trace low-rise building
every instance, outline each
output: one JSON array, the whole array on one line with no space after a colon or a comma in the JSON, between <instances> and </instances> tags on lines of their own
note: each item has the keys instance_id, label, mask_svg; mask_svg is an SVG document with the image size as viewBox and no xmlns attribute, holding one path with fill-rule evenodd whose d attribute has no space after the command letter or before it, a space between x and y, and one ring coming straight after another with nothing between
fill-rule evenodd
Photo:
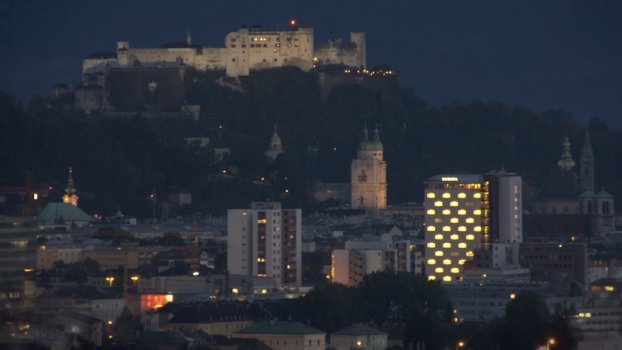
<instances>
[{"instance_id":1,"label":"low-rise building","mask_svg":"<svg viewBox=\"0 0 622 350\"><path fill-rule=\"evenodd\" d=\"M325 332L298 322L292 321L282 321L272 320L258 322L242 330L235 332L235 337L242 338L252 338L257 339L270 347L274 350L325 350Z\"/></svg>"},{"instance_id":2,"label":"low-rise building","mask_svg":"<svg viewBox=\"0 0 622 350\"><path fill-rule=\"evenodd\" d=\"M330 347L337 350L364 349L367 350L383 350L387 349L387 342L388 334L374 328L360 324L355 324L351 326L337 331L330 335L331 342Z\"/></svg>"}]
</instances>

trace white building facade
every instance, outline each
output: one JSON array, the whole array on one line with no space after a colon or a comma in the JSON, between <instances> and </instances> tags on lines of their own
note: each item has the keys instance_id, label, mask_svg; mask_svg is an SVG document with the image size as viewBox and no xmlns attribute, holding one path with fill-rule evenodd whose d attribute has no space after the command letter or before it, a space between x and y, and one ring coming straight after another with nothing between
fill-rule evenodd
<instances>
[{"instance_id":1,"label":"white building facade","mask_svg":"<svg viewBox=\"0 0 622 350\"><path fill-rule=\"evenodd\" d=\"M274 202L257 202L251 204L251 209L228 209L227 227L228 233L227 245L228 249L227 255L228 269L231 274L235 274L274 278L278 285L300 286L302 282L302 215L300 209L282 209L280 203Z\"/></svg>"}]
</instances>

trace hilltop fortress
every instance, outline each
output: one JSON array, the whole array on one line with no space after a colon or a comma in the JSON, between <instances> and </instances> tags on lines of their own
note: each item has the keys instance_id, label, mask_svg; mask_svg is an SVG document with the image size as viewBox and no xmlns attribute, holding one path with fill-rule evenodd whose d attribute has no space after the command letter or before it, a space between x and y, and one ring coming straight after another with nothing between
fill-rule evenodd
<instances>
[{"instance_id":1,"label":"hilltop fortress","mask_svg":"<svg viewBox=\"0 0 622 350\"><path fill-rule=\"evenodd\" d=\"M290 28L282 30L267 30L260 28L241 28L226 35L224 47L213 48L194 45L189 32L185 42L170 43L160 48L133 48L128 41L118 41L116 53L93 54L84 59L82 65L82 83L89 85L103 85L103 78L108 68L147 67L170 68L184 65L200 71L213 70L224 70L228 77L248 76L250 71L289 66L294 66L308 72L316 64L342 64L349 67L366 68L365 32L352 32L348 43L333 39L324 44L314 45L313 28L296 26L294 21Z\"/></svg>"},{"instance_id":2,"label":"hilltop fortress","mask_svg":"<svg viewBox=\"0 0 622 350\"><path fill-rule=\"evenodd\" d=\"M330 66L344 66L337 69L318 69L318 83L322 96L326 97L335 86L347 84L365 85L375 91L393 91L385 96L392 96L399 90L394 72L390 70L371 71L367 70L365 32L350 32L350 42L345 42L339 39L330 39L326 43L315 45L313 27L298 27L293 19L287 28L279 30L243 27L225 36L224 47L211 48L193 44L189 31L184 42L172 42L158 48L134 48L126 41L117 41L116 52L91 54L82 61L81 84L74 89L61 84L55 91L55 97L70 92L74 93L73 108L88 114L101 112L112 116L130 116L139 114L145 116L174 116L183 114L199 118L201 106L188 104L188 98L196 72L215 71L223 72L224 79L219 79L218 83L236 89L239 85L237 79L251 74L255 71L284 67L296 67L304 71Z\"/></svg>"}]
</instances>

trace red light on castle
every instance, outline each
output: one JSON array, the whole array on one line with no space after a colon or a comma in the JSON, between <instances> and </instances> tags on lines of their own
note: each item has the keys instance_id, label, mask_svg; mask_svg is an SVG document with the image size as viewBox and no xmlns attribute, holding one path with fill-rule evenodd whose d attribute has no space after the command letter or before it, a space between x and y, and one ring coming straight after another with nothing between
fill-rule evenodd
<instances>
[{"instance_id":1,"label":"red light on castle","mask_svg":"<svg viewBox=\"0 0 622 350\"><path fill-rule=\"evenodd\" d=\"M292 18L289 22L292 27L296 27L297 23L296 19Z\"/></svg>"}]
</instances>

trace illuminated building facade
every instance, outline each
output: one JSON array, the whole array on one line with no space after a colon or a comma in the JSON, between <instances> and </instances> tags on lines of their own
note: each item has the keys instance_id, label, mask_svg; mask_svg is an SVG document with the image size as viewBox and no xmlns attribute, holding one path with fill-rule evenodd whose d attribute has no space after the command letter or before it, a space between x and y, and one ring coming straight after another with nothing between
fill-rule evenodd
<instances>
[{"instance_id":1,"label":"illuminated building facade","mask_svg":"<svg viewBox=\"0 0 622 350\"><path fill-rule=\"evenodd\" d=\"M302 222L300 209L282 209L279 202L257 202L252 204L250 209L234 209L228 210L227 227L228 227L227 250L228 272L235 274L274 278L278 285L300 286L302 281Z\"/></svg>"},{"instance_id":2,"label":"illuminated building facade","mask_svg":"<svg viewBox=\"0 0 622 350\"><path fill-rule=\"evenodd\" d=\"M463 280L463 265L474 258L478 251L488 254L494 244L519 244L522 240L522 179L514 173L492 172L484 175L440 175L430 178L425 184L425 199L424 203L425 213L426 269L429 279L450 282Z\"/></svg>"},{"instance_id":3,"label":"illuminated building facade","mask_svg":"<svg viewBox=\"0 0 622 350\"><path fill-rule=\"evenodd\" d=\"M373 138L370 142L368 135L367 127L365 126L363 131L364 135L357 152L357 158L352 161L351 168L351 208L367 208L382 209L386 208L387 202L387 187L386 174L387 164L383 159L383 145L380 140L378 127L375 127Z\"/></svg>"},{"instance_id":4,"label":"illuminated building facade","mask_svg":"<svg viewBox=\"0 0 622 350\"><path fill-rule=\"evenodd\" d=\"M483 205L486 201L486 193L482 193L482 177L477 175L437 175L425 182L425 198L424 202L425 214L425 242L426 272L430 280L440 280L444 282L458 281L462 279L464 262L473 259L474 251L479 248L484 238L482 223L484 216Z\"/></svg>"}]
</instances>

